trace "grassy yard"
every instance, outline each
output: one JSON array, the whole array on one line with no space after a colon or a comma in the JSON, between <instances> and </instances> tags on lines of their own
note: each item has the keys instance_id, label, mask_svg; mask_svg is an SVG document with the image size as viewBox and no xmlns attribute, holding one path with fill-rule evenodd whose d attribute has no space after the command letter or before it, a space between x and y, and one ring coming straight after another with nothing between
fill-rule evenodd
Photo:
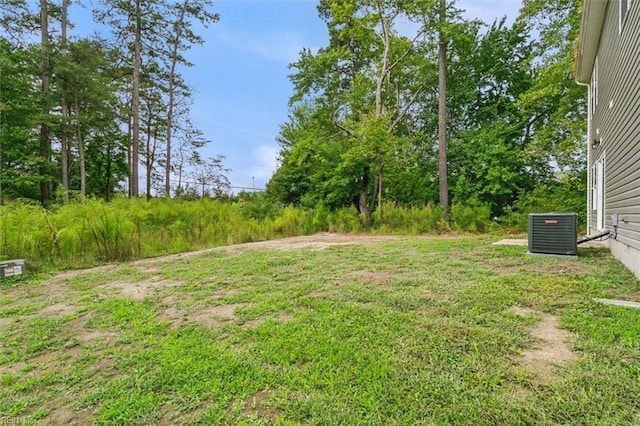
<instances>
[{"instance_id":1,"label":"grassy yard","mask_svg":"<svg viewBox=\"0 0 640 426\"><path fill-rule=\"evenodd\" d=\"M93 270L30 278L0 284L0 419L19 420L33 424L303 424L387 425L392 424L553 424L600 425L640 424L640 311L592 303L592 297L640 299L640 283L605 249L581 249L578 259L526 256L526 247L493 246L491 237L461 238L323 236L213 250L201 254L152 259Z\"/></svg>"}]
</instances>

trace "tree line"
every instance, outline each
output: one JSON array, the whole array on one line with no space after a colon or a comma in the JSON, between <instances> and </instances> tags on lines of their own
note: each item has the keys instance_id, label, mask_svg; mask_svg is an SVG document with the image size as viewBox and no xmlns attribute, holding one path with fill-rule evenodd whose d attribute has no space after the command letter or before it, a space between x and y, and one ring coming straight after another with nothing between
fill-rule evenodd
<instances>
[{"instance_id":1,"label":"tree line","mask_svg":"<svg viewBox=\"0 0 640 426\"><path fill-rule=\"evenodd\" d=\"M454 0L319 0L318 11L327 28L330 42L315 53L306 48L290 67L294 92L291 98L289 119L282 125L278 138L281 164L268 185L268 193L283 202L307 206L323 205L332 208L354 205L366 220L381 214L384 204L412 207L439 203L446 212L450 203L488 205L495 217L516 209L551 208L584 211L586 180L585 142L587 105L586 89L575 84L573 76L574 52L580 24L580 0L525 0L517 18L509 25L504 17L489 24L465 17Z\"/></svg>"},{"instance_id":2,"label":"tree line","mask_svg":"<svg viewBox=\"0 0 640 426\"><path fill-rule=\"evenodd\" d=\"M84 7L69 0L49 1L8 0L0 4L0 200L22 198L40 200L45 206L54 201L66 202L76 194L110 199L116 191L128 191L129 196L136 197L141 194L178 195L186 192L203 193L210 190L224 192L229 185L221 157L203 158L198 150L209 142L203 133L189 120L192 90L179 71L192 65L185 56L191 47L204 43L197 31L219 21L210 0L145 0L121 1L101 0L91 5L92 27L105 30L91 35L73 35L70 8ZM146 176L144 189L139 187L141 166Z\"/></svg>"}]
</instances>

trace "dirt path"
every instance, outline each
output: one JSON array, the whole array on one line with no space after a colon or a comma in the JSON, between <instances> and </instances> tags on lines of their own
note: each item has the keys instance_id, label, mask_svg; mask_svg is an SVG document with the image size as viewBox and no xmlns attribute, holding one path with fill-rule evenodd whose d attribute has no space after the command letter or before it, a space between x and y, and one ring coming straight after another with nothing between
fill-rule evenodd
<instances>
[{"instance_id":1,"label":"dirt path","mask_svg":"<svg viewBox=\"0 0 640 426\"><path fill-rule=\"evenodd\" d=\"M524 351L523 355L520 361L525 368L527 370L541 378L551 381L557 378L557 374L556 367L568 364L577 360L577 354L573 352L569 344L571 335L566 331L559 328L559 322L557 317L552 315L526 308L513 306L511 311L521 317L536 316L541 317L538 325L532 330L531 335L536 341L535 346Z\"/></svg>"}]
</instances>

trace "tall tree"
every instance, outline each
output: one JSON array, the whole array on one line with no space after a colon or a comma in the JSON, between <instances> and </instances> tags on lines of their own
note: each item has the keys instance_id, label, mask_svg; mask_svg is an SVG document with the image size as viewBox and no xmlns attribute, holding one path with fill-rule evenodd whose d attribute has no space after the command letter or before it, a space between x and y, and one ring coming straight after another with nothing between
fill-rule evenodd
<instances>
[{"instance_id":1,"label":"tall tree","mask_svg":"<svg viewBox=\"0 0 640 426\"><path fill-rule=\"evenodd\" d=\"M68 128L69 110L67 96L68 82L63 78L61 82L61 113L62 117L61 128L61 146L60 150L61 164L61 172L63 191L63 202L66 203L69 201L69 133ZM61 55L66 58L67 52L67 38L68 12L69 0L62 0L61 17Z\"/></svg>"},{"instance_id":2,"label":"tall tree","mask_svg":"<svg viewBox=\"0 0 640 426\"><path fill-rule=\"evenodd\" d=\"M516 100L517 104L522 110L522 114L528 117L527 136L532 141L527 158L540 177L553 180L557 171L583 180L586 163L586 152L583 135L586 131L587 95L585 87L575 84L573 76L574 55L580 28L581 4L580 0L525 0L518 20L522 25L539 34L534 47L531 60L534 77L531 87Z\"/></svg>"},{"instance_id":3,"label":"tall tree","mask_svg":"<svg viewBox=\"0 0 640 426\"><path fill-rule=\"evenodd\" d=\"M139 197L139 180L138 165L139 161L140 125L140 71L142 64L142 17L141 0L135 0L132 19L134 23L133 32L134 33L133 50L132 85L131 112L131 116L132 128L131 132L132 138L131 144L130 185L130 197Z\"/></svg>"},{"instance_id":4,"label":"tall tree","mask_svg":"<svg viewBox=\"0 0 640 426\"><path fill-rule=\"evenodd\" d=\"M438 158L439 172L439 195L440 205L443 207L447 220L449 217L448 180L447 161L447 136L446 132L447 124L447 67L446 63L447 45L445 33L446 15L446 0L440 0L439 9L439 62L439 93L438 120L439 124L438 129L438 150L439 154Z\"/></svg>"},{"instance_id":5,"label":"tall tree","mask_svg":"<svg viewBox=\"0 0 640 426\"><path fill-rule=\"evenodd\" d=\"M94 15L98 21L108 26L114 34L115 40L119 41L119 46L125 54L125 62L131 66L130 81L131 86L130 111L130 149L129 196L134 197L139 197L140 119L140 80L145 52L149 54L155 50L161 51L163 41L160 34L167 24L164 14L167 6L163 0L135 0L131 2L102 0L103 9L94 10Z\"/></svg>"},{"instance_id":6,"label":"tall tree","mask_svg":"<svg viewBox=\"0 0 640 426\"><path fill-rule=\"evenodd\" d=\"M206 27L211 23L219 22L219 15L208 10L213 3L209 0L185 0L173 6L174 16L167 39L170 50L167 56L169 67L167 79L167 90L168 98L166 128L165 191L165 197L171 197L172 149L176 103L177 99L176 92L181 89L186 91L188 87L178 78L177 65L192 66L182 54L194 44L203 44L204 40L193 29L194 20Z\"/></svg>"},{"instance_id":7,"label":"tall tree","mask_svg":"<svg viewBox=\"0 0 640 426\"><path fill-rule=\"evenodd\" d=\"M39 159L40 145L37 129L41 108L39 94L33 83L38 77L40 72L40 65L37 61L39 46L27 49L11 46L8 41L0 38L0 180L2 184L0 198L4 200L20 197L35 199L40 199L40 163Z\"/></svg>"},{"instance_id":8,"label":"tall tree","mask_svg":"<svg viewBox=\"0 0 640 426\"><path fill-rule=\"evenodd\" d=\"M220 156L210 157L206 159L202 159L198 153L192 157L191 162L193 168L191 174L195 182L201 189L201 196L204 197L208 196L219 197L224 195L230 190L229 181L226 175L230 170L223 165L224 156ZM210 194L207 190L207 187L211 189Z\"/></svg>"},{"instance_id":9,"label":"tall tree","mask_svg":"<svg viewBox=\"0 0 640 426\"><path fill-rule=\"evenodd\" d=\"M296 92L292 98L292 105L311 98L317 107L333 115L333 132L330 128L328 134L340 132L340 136L329 136L337 147L342 146L345 151L340 157L338 170L350 175L334 181L349 185L357 194L355 204L367 221L376 207L381 214L382 207L384 170L396 160L395 156L404 140L403 135L407 130L405 118L411 113L414 105L425 86L424 81L429 62L417 54L421 36L429 30L432 20L426 20L425 15L433 15L433 1L415 1L350 0L345 2L321 1L318 9L329 30L329 45L315 54L304 50L299 61L292 65L298 71L291 76ZM412 37L400 35L396 27L402 18L421 23Z\"/></svg>"},{"instance_id":10,"label":"tall tree","mask_svg":"<svg viewBox=\"0 0 640 426\"><path fill-rule=\"evenodd\" d=\"M41 85L42 107L42 120L40 126L40 150L41 162L40 173L41 183L40 181L41 202L45 205L49 204L51 197L51 179L49 174L51 155L51 140L49 124L47 118L50 112L49 99L50 71L50 57L51 51L49 37L49 21L48 0L40 0L40 24L41 46Z\"/></svg>"},{"instance_id":11,"label":"tall tree","mask_svg":"<svg viewBox=\"0 0 640 426\"><path fill-rule=\"evenodd\" d=\"M196 158L198 150L208 144L210 141L205 138L202 131L194 127L190 120L186 120L186 125L184 129L182 129L182 137L178 138L179 144L178 142L175 159L175 169L177 176L176 195L183 195L185 188L183 185L183 178L186 174L188 165L191 164L191 159Z\"/></svg>"}]
</instances>

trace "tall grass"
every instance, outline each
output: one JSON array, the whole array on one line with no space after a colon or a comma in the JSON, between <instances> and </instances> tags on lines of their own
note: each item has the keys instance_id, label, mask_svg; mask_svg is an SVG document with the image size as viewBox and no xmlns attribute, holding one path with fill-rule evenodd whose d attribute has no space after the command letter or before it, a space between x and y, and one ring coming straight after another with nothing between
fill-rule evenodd
<instances>
[{"instance_id":1,"label":"tall grass","mask_svg":"<svg viewBox=\"0 0 640 426\"><path fill-rule=\"evenodd\" d=\"M372 231L380 233L397 233L414 234L443 232L451 229L445 219L441 208L429 205L422 209L412 208L386 207L382 218L375 218L367 228L354 207L331 211L321 204L313 210L279 205L260 196L233 202L204 199L191 201L162 199L144 200L117 199L109 203L97 200L85 200L47 210L34 203L16 202L0 207L0 256L7 258L24 258L30 270L42 270L85 267L103 263L150 257L216 246L314 233L319 231L346 232ZM485 232L489 221L487 208L474 206L452 208L454 220L453 231Z\"/></svg>"}]
</instances>

